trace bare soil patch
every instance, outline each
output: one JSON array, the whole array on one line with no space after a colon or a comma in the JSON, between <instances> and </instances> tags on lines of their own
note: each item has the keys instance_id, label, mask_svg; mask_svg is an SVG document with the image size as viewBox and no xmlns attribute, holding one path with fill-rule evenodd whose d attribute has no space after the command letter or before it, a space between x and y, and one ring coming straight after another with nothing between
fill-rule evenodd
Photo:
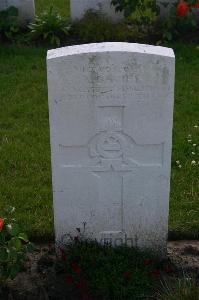
<instances>
[{"instance_id":1,"label":"bare soil patch","mask_svg":"<svg viewBox=\"0 0 199 300\"><path fill-rule=\"evenodd\" d=\"M82 299L78 293L73 290L66 284L63 272L55 267L55 263L56 259L54 245L53 243L49 244L41 244L37 245L38 249L35 253L29 255L29 258L24 267L24 271L19 274L18 275L15 280L9 282L2 299L5 300L60 300L72 299L70 300ZM199 279L199 241L172 241L168 243L168 258L178 271L192 274ZM92 297L93 300L97 299Z\"/></svg>"}]
</instances>

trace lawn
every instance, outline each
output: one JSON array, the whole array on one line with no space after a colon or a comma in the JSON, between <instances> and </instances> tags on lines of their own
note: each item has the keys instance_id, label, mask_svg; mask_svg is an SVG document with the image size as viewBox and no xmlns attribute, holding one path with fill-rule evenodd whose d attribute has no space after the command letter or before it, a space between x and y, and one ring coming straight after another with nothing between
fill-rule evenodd
<instances>
[{"instance_id":1,"label":"lawn","mask_svg":"<svg viewBox=\"0 0 199 300\"><path fill-rule=\"evenodd\" d=\"M195 46L178 44L173 47L176 55L176 82L175 95L174 118L173 143L172 166L171 188L170 207L170 224L169 229L176 232L181 235L190 237L199 236L199 165L195 166L190 164L192 160L199 161L199 83L199 48ZM179 160L183 168L178 168L175 163L178 159ZM197 143L196 147L192 146ZM193 126L198 125L198 128Z\"/></svg>"},{"instance_id":2,"label":"lawn","mask_svg":"<svg viewBox=\"0 0 199 300\"><path fill-rule=\"evenodd\" d=\"M8 48L0 47L0 104L1 108L0 113L0 153L1 157L0 164L0 188L1 208L8 204L16 206L17 210L17 215L23 228L32 236L37 235L52 234L52 206L50 168L50 153L49 144L47 94L45 66L45 57L46 51L43 49L32 49L18 48L14 47Z\"/></svg>"},{"instance_id":3,"label":"lawn","mask_svg":"<svg viewBox=\"0 0 199 300\"><path fill-rule=\"evenodd\" d=\"M23 229L33 238L48 238L53 236L53 220L50 151L48 113L46 71L45 57L47 49L30 47L0 46L0 158L0 215L5 205L12 205L16 207L16 214ZM199 147L192 144L199 144L199 128L193 127L199 124L199 48L195 45L176 44L171 46L175 49L176 59L176 85L174 119L173 146L171 188L169 230L177 237L197 237L199 232L199 165L191 165L191 160L199 161ZM61 13L67 15L69 8L69 1L64 2L60 0L56 0L56 6ZM41 0L36 0L36 9L37 13L50 6L53 1ZM181 168L175 163L179 160Z\"/></svg>"}]
</instances>

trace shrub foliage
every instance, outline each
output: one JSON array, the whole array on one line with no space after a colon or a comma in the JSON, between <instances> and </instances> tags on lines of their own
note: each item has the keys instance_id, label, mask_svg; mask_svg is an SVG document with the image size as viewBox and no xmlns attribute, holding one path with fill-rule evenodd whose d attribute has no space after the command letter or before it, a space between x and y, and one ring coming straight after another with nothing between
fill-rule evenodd
<instances>
[{"instance_id":1,"label":"shrub foliage","mask_svg":"<svg viewBox=\"0 0 199 300\"><path fill-rule=\"evenodd\" d=\"M11 207L7 209L5 218L0 218L0 289L4 285L7 279L14 279L20 270L22 269L23 263L26 258L26 254L34 249L33 245L28 241L26 234L21 232L19 227L13 215L15 208Z\"/></svg>"}]
</instances>

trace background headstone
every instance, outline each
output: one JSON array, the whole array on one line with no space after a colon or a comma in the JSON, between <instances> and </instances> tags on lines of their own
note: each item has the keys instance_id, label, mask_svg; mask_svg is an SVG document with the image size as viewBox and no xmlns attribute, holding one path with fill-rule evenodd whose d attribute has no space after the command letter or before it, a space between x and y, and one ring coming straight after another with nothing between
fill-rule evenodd
<instances>
[{"instance_id":1,"label":"background headstone","mask_svg":"<svg viewBox=\"0 0 199 300\"><path fill-rule=\"evenodd\" d=\"M103 243L108 241L115 245L125 243L142 248L152 248L163 254L166 248L169 201L170 168L172 141L172 128L174 89L174 67L175 59L172 49L154 46L123 43L101 43L67 47L48 51L47 63L48 67L48 82L52 164L55 229L57 241L65 234L77 235L77 227L83 232L85 237L94 238Z\"/></svg>"},{"instance_id":2,"label":"background headstone","mask_svg":"<svg viewBox=\"0 0 199 300\"><path fill-rule=\"evenodd\" d=\"M11 6L13 6L17 8L19 12L19 22L23 24L28 23L33 21L35 16L35 7L34 0L0 0L0 10L4 10L10 7Z\"/></svg>"},{"instance_id":3,"label":"background headstone","mask_svg":"<svg viewBox=\"0 0 199 300\"><path fill-rule=\"evenodd\" d=\"M71 16L72 20L76 20L81 19L88 10L94 10L102 13L109 17L114 21L119 21L123 19L123 14L120 12L115 13L115 7L111 5L111 0L70 0Z\"/></svg>"},{"instance_id":4,"label":"background headstone","mask_svg":"<svg viewBox=\"0 0 199 300\"><path fill-rule=\"evenodd\" d=\"M177 0L157 0L157 3L156 1L158 8L159 6L160 12L160 17L168 17L170 13L172 7L173 8L174 8L176 3L177 3Z\"/></svg>"}]
</instances>

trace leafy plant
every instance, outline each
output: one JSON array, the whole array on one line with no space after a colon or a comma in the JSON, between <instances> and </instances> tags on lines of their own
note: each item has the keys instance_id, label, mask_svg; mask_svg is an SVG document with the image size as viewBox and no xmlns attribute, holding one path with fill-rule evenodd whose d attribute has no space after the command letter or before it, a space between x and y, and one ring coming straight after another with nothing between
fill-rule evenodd
<instances>
[{"instance_id":1,"label":"leafy plant","mask_svg":"<svg viewBox=\"0 0 199 300\"><path fill-rule=\"evenodd\" d=\"M19 32L20 28L18 22L18 9L15 7L10 7L6 10L0 11L0 38L3 40L7 40L11 41L15 40L16 36Z\"/></svg>"},{"instance_id":2,"label":"leafy plant","mask_svg":"<svg viewBox=\"0 0 199 300\"><path fill-rule=\"evenodd\" d=\"M136 8L137 4L138 6L139 0L112 0L111 3L114 7L115 5L115 10L118 11L123 11L125 16L126 17L127 17L132 14L132 13Z\"/></svg>"},{"instance_id":3,"label":"leafy plant","mask_svg":"<svg viewBox=\"0 0 199 300\"><path fill-rule=\"evenodd\" d=\"M13 215L15 208L10 206L6 211L6 218L0 218L0 288L3 286L8 278L13 279L16 277L17 273L22 269L23 263L26 258L26 254L34 249L33 245L28 241L26 234L21 232L19 227Z\"/></svg>"},{"instance_id":4,"label":"leafy plant","mask_svg":"<svg viewBox=\"0 0 199 300\"><path fill-rule=\"evenodd\" d=\"M194 31L197 27L197 22L194 14L191 8L190 8L189 12L183 15L179 15L177 14L176 5L174 5L171 9L169 14L167 18L162 23L162 30L161 28L162 34L162 39L165 41L169 41L169 42L177 38L184 38L186 34L189 34Z\"/></svg>"},{"instance_id":5,"label":"leafy plant","mask_svg":"<svg viewBox=\"0 0 199 300\"><path fill-rule=\"evenodd\" d=\"M156 1L152 0L113 0L112 3L115 7L116 11L120 10L124 11L124 14L126 18L127 23L129 24L134 32L134 36L136 31L138 40L139 38L147 35L152 33L154 30L154 26L157 19L158 13L157 4L156 6Z\"/></svg>"},{"instance_id":6,"label":"leafy plant","mask_svg":"<svg viewBox=\"0 0 199 300\"><path fill-rule=\"evenodd\" d=\"M129 30L125 23L121 23L115 24L108 18L104 15L100 13L90 10L89 10L80 21L76 22L73 27L74 31L74 36L76 36L83 42L87 42L85 43L92 42L116 41L124 41L128 39L129 35Z\"/></svg>"},{"instance_id":7,"label":"leafy plant","mask_svg":"<svg viewBox=\"0 0 199 300\"><path fill-rule=\"evenodd\" d=\"M156 24L158 14L158 10L156 4L157 3L153 0L139 0L137 6L136 6L134 11L129 15L128 20L129 22L138 26L140 31L143 33L148 34L152 32L154 28L155 22Z\"/></svg>"},{"instance_id":8,"label":"leafy plant","mask_svg":"<svg viewBox=\"0 0 199 300\"><path fill-rule=\"evenodd\" d=\"M110 245L101 245L95 241L83 240L78 236L66 244L60 244L59 246L61 259L60 266L66 274L65 282L71 289L78 290L82 298L95 299L96 297L100 299L141 299L153 293L154 286L158 283L162 275L169 272L173 272L173 269L165 261L165 265L158 260L154 254L125 246L126 245L114 248Z\"/></svg>"},{"instance_id":9,"label":"leafy plant","mask_svg":"<svg viewBox=\"0 0 199 300\"><path fill-rule=\"evenodd\" d=\"M30 37L34 40L43 40L49 43L54 46L60 46L61 40L65 38L69 33L71 26L69 20L64 18L59 13L54 10L52 6L48 10L43 12L40 16L36 16L35 21L29 25L30 33Z\"/></svg>"}]
</instances>

